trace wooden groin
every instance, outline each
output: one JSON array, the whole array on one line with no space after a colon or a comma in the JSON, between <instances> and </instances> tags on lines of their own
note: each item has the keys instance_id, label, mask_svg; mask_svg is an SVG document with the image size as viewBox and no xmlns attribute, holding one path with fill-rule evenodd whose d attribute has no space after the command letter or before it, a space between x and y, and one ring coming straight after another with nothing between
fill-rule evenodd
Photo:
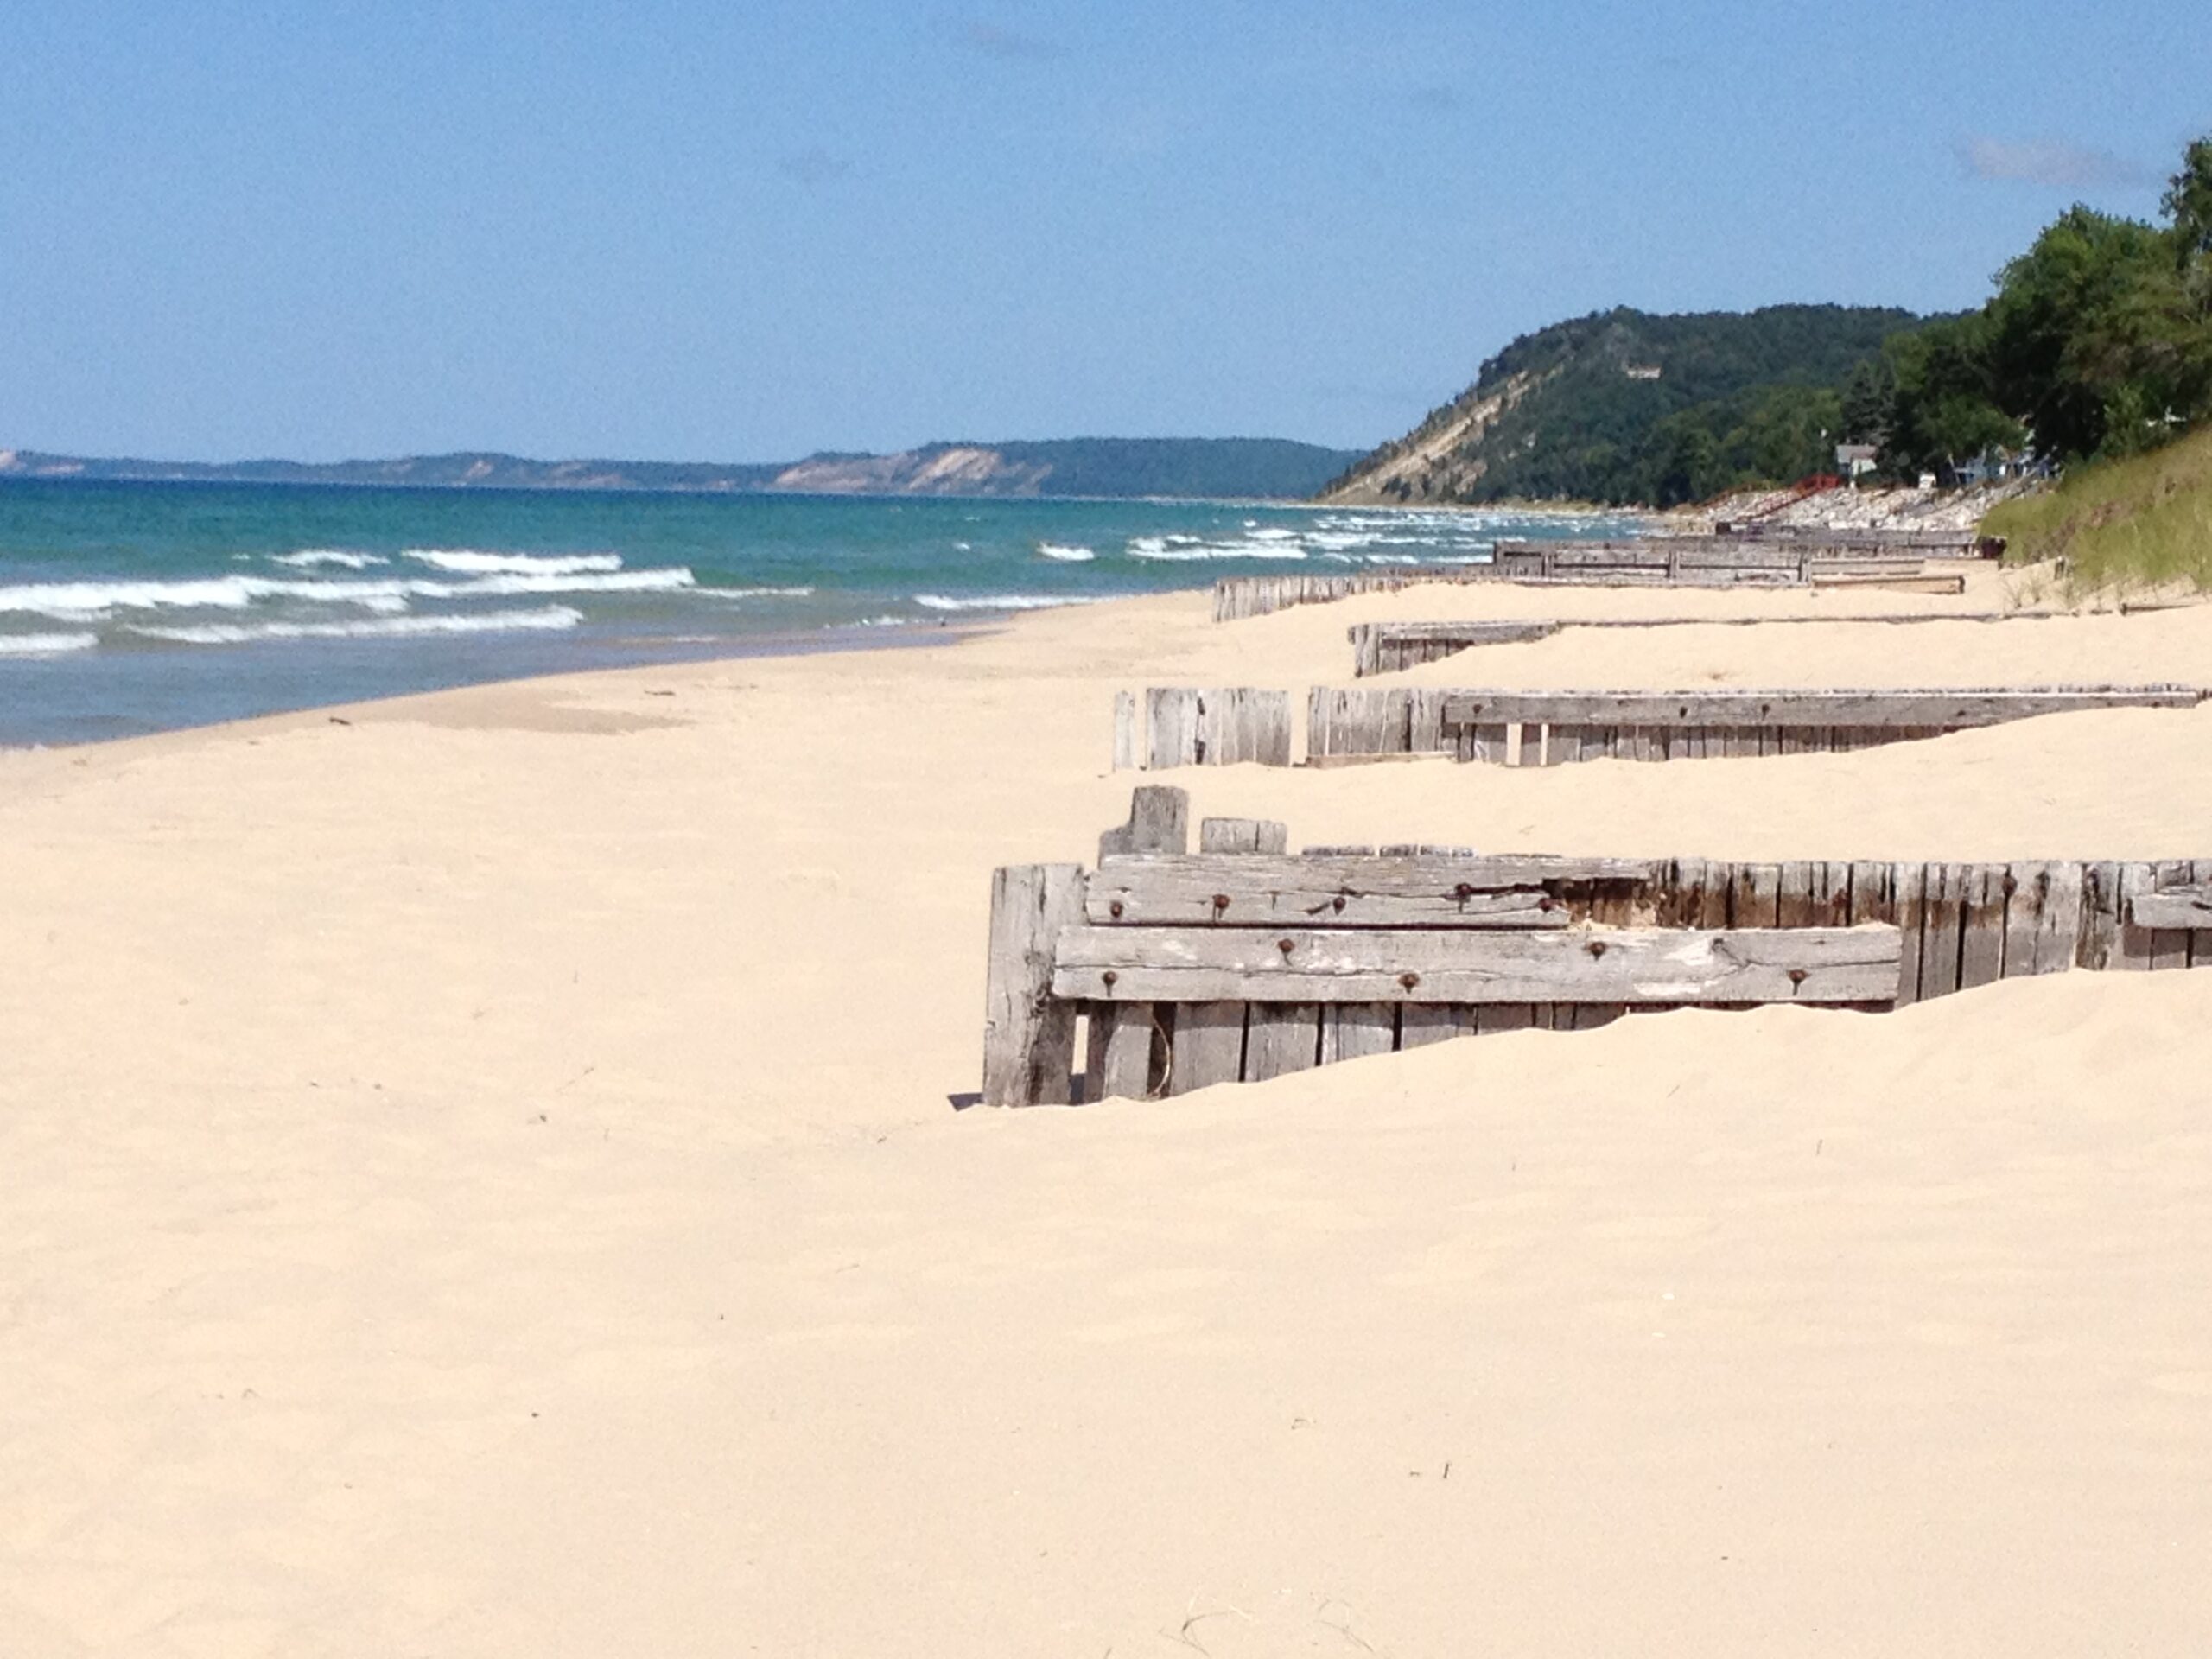
<instances>
[{"instance_id":1,"label":"wooden groin","mask_svg":"<svg viewBox=\"0 0 2212 1659\"><path fill-rule=\"evenodd\" d=\"M1187 851L1187 815L1152 789L1090 872L1075 864L1005 867L994 875L982 1089L987 1104L1026 1105L1179 1094L1471 1034L1530 1029L1576 1030L1659 1007L1776 1004L1885 1010L2012 977L2083 969L2144 970L2212 965L2212 861L1758 862L1484 855L1436 847L1333 848L1287 855L1285 826L1254 820L1207 819L1197 855Z\"/></svg>"},{"instance_id":2,"label":"wooden groin","mask_svg":"<svg viewBox=\"0 0 2212 1659\"><path fill-rule=\"evenodd\" d=\"M1212 616L1216 622L1236 621L1302 606L1428 585L1471 585L1508 581L1531 586L1862 587L1943 594L1963 592L1965 577L1957 569L1929 570L1926 562L1938 552L1822 541L1809 537L1778 541L1747 537L1648 537L1603 542L1503 542L1489 563L1459 566L1389 566L1332 575L1263 575L1221 577L1213 584Z\"/></svg>"},{"instance_id":3,"label":"wooden groin","mask_svg":"<svg viewBox=\"0 0 2212 1659\"><path fill-rule=\"evenodd\" d=\"M1407 686L1313 689L1308 697L1307 763L1334 764L1393 755L1451 754L1463 760L1516 766L1551 766L1604 758L1649 761L1853 750L2050 715L2118 708L2190 709L2208 696L2201 688L2164 684L1971 690L1802 690L1666 691L1470 690Z\"/></svg>"},{"instance_id":4,"label":"wooden groin","mask_svg":"<svg viewBox=\"0 0 2212 1659\"><path fill-rule=\"evenodd\" d=\"M1610 586L1909 586L1913 591L1963 592L1965 575L1957 570L1929 572L1920 554L1879 551L1804 539L1779 543L1741 537L1666 537L1603 541L1500 542L1491 568L1498 578L1521 582Z\"/></svg>"},{"instance_id":5,"label":"wooden groin","mask_svg":"<svg viewBox=\"0 0 2212 1659\"><path fill-rule=\"evenodd\" d=\"M1613 617L1510 620L1419 620L1355 624L1347 629L1355 678L1399 671L1484 645L1529 642L1547 639L1566 629L1629 630L1675 627L1728 627L1811 626L1908 626L1951 622L1989 623L2051 620L2052 613L2026 610L2005 612L1910 612L1828 616L1744 617Z\"/></svg>"}]
</instances>

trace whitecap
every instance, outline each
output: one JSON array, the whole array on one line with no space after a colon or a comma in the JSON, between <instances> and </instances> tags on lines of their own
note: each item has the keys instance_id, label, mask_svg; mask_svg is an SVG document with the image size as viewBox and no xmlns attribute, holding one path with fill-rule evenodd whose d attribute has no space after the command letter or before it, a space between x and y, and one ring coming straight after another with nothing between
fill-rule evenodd
<instances>
[{"instance_id":1,"label":"whitecap","mask_svg":"<svg viewBox=\"0 0 2212 1659\"><path fill-rule=\"evenodd\" d=\"M913 594L913 602L929 610L946 612L1039 609L1088 602L1080 596L1031 594L1020 594L958 597L930 594Z\"/></svg>"},{"instance_id":2,"label":"whitecap","mask_svg":"<svg viewBox=\"0 0 2212 1659\"><path fill-rule=\"evenodd\" d=\"M273 639L400 638L521 631L564 631L582 622L582 613L564 605L537 609L467 614L420 615L343 622L272 622L175 626L130 625L126 631L143 637L188 645L232 645Z\"/></svg>"},{"instance_id":3,"label":"whitecap","mask_svg":"<svg viewBox=\"0 0 2212 1659\"><path fill-rule=\"evenodd\" d=\"M623 569L624 561L620 554L538 555L467 550L405 549L404 557L457 575L569 575L590 573L610 573Z\"/></svg>"},{"instance_id":4,"label":"whitecap","mask_svg":"<svg viewBox=\"0 0 2212 1659\"><path fill-rule=\"evenodd\" d=\"M1037 551L1046 558L1064 562L1089 562L1096 557L1095 550L1088 546L1039 542L1037 545Z\"/></svg>"},{"instance_id":5,"label":"whitecap","mask_svg":"<svg viewBox=\"0 0 2212 1659\"><path fill-rule=\"evenodd\" d=\"M93 648L98 643L98 634L88 632L28 633L13 635L0 634L0 657L53 655Z\"/></svg>"},{"instance_id":6,"label":"whitecap","mask_svg":"<svg viewBox=\"0 0 2212 1659\"><path fill-rule=\"evenodd\" d=\"M369 553L333 549L306 549L289 553L270 556L272 563L295 568L340 567L357 570L389 563L389 560L382 556Z\"/></svg>"}]
</instances>

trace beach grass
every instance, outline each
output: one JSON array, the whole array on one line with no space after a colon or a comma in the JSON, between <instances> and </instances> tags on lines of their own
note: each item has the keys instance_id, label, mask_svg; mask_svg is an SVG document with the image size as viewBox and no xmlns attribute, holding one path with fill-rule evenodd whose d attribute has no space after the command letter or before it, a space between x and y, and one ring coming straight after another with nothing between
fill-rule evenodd
<instances>
[{"instance_id":1,"label":"beach grass","mask_svg":"<svg viewBox=\"0 0 2212 1659\"><path fill-rule=\"evenodd\" d=\"M2055 490L2003 503L1983 521L1982 534L2005 537L2007 560L2024 563L2057 558L2067 560L2069 583L2079 591L2126 590L2182 585L2212 591L2212 429L2196 432L2152 454L2075 469Z\"/></svg>"}]
</instances>

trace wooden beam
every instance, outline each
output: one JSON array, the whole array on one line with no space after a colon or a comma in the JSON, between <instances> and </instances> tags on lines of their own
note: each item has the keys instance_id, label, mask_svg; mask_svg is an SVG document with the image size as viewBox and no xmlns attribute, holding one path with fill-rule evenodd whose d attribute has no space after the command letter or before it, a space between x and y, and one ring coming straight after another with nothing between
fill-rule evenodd
<instances>
[{"instance_id":1,"label":"wooden beam","mask_svg":"<svg viewBox=\"0 0 2212 1659\"><path fill-rule=\"evenodd\" d=\"M1077 1007L1051 992L1056 943L1082 919L1084 875L1078 865L1003 866L994 873L987 976L987 1001L982 1096L989 1105L1071 1104Z\"/></svg>"},{"instance_id":2,"label":"wooden beam","mask_svg":"<svg viewBox=\"0 0 2212 1659\"><path fill-rule=\"evenodd\" d=\"M2136 893L2129 901L2129 920L2136 927L2158 930L2212 929L2212 885L2178 885L2157 891Z\"/></svg>"},{"instance_id":3,"label":"wooden beam","mask_svg":"<svg viewBox=\"0 0 2212 1659\"><path fill-rule=\"evenodd\" d=\"M1061 935L1051 982L1052 995L1069 999L1287 1003L1506 1001L1643 1004L1789 1002L1805 1004L1888 1001L1898 988L1902 944L1897 927L1872 925L1858 928L1704 931L1637 928L1527 931L1362 931L1306 929L1071 927Z\"/></svg>"},{"instance_id":4,"label":"wooden beam","mask_svg":"<svg viewBox=\"0 0 2212 1659\"><path fill-rule=\"evenodd\" d=\"M1442 719L1452 726L1486 726L1511 721L1540 721L1573 725L1821 727L1974 727L2051 714L2114 708L2191 708L2208 695L2199 687L2162 685L1971 690L1588 691L1461 690L1446 696Z\"/></svg>"},{"instance_id":5,"label":"wooden beam","mask_svg":"<svg viewBox=\"0 0 2212 1659\"><path fill-rule=\"evenodd\" d=\"M1285 855L1287 848L1287 829L1283 822L1243 818L1208 817L1200 821L1199 851L1202 855Z\"/></svg>"},{"instance_id":6,"label":"wooden beam","mask_svg":"<svg viewBox=\"0 0 2212 1659\"><path fill-rule=\"evenodd\" d=\"M1597 882L1640 884L1658 879L1662 861L1515 856L1326 855L1297 856L1253 855L1108 858L1090 878L1084 904L1086 918L1096 925L1294 925L1344 928L1406 927L1553 929L1567 925L1567 907L1546 888Z\"/></svg>"}]
</instances>

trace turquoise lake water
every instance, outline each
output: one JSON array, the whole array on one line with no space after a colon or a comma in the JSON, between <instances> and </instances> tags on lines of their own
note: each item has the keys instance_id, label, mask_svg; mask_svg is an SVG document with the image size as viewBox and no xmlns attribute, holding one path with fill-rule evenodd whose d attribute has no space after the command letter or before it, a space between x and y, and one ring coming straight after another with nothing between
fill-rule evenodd
<instances>
[{"instance_id":1,"label":"turquoise lake water","mask_svg":"<svg viewBox=\"0 0 2212 1659\"><path fill-rule=\"evenodd\" d=\"M1496 539L1630 529L1625 521L1490 512L1400 512L1212 503L474 492L13 480L0 482L0 744L77 742L517 676L751 652L925 642L950 626L1119 594L1203 587L1225 573L1345 570L1376 563L1461 564L1485 560Z\"/></svg>"}]
</instances>

